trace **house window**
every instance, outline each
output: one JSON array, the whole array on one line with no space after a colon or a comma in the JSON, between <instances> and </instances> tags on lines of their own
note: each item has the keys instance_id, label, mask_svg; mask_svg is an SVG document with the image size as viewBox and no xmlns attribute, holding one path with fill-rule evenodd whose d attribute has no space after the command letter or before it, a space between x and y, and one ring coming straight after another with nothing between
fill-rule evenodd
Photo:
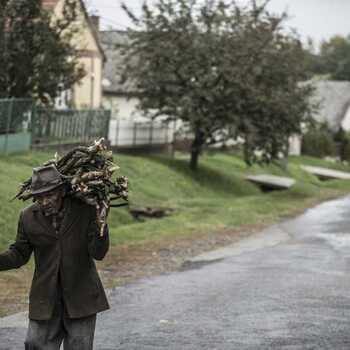
<instances>
[{"instance_id":1,"label":"house window","mask_svg":"<svg viewBox=\"0 0 350 350\"><path fill-rule=\"evenodd\" d=\"M61 90L58 97L56 98L55 103L55 108L58 109L68 109L71 103L72 99L72 93L71 89L66 89L68 90Z\"/></svg>"}]
</instances>

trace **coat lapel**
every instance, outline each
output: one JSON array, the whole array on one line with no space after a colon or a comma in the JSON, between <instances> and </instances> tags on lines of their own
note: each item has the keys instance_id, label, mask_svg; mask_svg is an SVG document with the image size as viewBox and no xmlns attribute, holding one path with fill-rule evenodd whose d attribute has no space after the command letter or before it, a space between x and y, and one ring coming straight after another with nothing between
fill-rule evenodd
<instances>
[{"instance_id":1,"label":"coat lapel","mask_svg":"<svg viewBox=\"0 0 350 350\"><path fill-rule=\"evenodd\" d=\"M81 215L80 211L76 209L76 203L73 201L68 197L67 197L64 202L65 211L60 230L59 235L63 235L68 232L69 232L69 230L76 221L80 219L80 215Z\"/></svg>"},{"instance_id":2,"label":"coat lapel","mask_svg":"<svg viewBox=\"0 0 350 350\"><path fill-rule=\"evenodd\" d=\"M44 228L47 233L51 235L56 236L56 233L54 228L49 220L42 212L38 204L35 204L34 209L33 209L37 220L36 220L38 224Z\"/></svg>"}]
</instances>

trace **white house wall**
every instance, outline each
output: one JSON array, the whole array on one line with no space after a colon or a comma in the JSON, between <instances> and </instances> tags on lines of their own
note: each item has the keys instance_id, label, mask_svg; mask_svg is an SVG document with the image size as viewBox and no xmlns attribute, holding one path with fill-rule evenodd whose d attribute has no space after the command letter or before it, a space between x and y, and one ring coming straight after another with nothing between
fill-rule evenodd
<instances>
[{"instance_id":1,"label":"white house wall","mask_svg":"<svg viewBox=\"0 0 350 350\"><path fill-rule=\"evenodd\" d=\"M113 96L103 95L103 104L104 108L111 110L112 114L112 119L135 120L142 118L141 112L137 110L137 105L139 101L137 98L133 97L129 98L122 96Z\"/></svg>"},{"instance_id":2,"label":"white house wall","mask_svg":"<svg viewBox=\"0 0 350 350\"><path fill-rule=\"evenodd\" d=\"M301 153L302 139L300 135L294 135L289 138L289 155L301 155Z\"/></svg>"},{"instance_id":3,"label":"white house wall","mask_svg":"<svg viewBox=\"0 0 350 350\"><path fill-rule=\"evenodd\" d=\"M345 116L341 124L342 127L344 131L349 132L350 130L350 108L349 106L346 112Z\"/></svg>"}]
</instances>

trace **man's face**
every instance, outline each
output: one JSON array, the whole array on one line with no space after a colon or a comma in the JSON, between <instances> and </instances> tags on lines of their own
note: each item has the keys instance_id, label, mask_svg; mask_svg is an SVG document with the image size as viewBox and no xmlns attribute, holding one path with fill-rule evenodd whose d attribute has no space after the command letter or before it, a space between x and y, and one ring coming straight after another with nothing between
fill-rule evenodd
<instances>
[{"instance_id":1,"label":"man's face","mask_svg":"<svg viewBox=\"0 0 350 350\"><path fill-rule=\"evenodd\" d=\"M58 213L62 206L63 198L65 193L64 189L60 188L47 192L43 193L39 195L36 195L35 198L37 202L41 208L45 216L53 215Z\"/></svg>"}]
</instances>

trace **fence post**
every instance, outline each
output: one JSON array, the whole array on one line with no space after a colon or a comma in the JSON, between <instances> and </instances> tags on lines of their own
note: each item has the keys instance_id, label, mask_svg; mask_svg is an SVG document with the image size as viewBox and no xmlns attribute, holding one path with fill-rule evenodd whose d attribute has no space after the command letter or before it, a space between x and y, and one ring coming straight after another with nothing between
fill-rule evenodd
<instances>
[{"instance_id":1,"label":"fence post","mask_svg":"<svg viewBox=\"0 0 350 350\"><path fill-rule=\"evenodd\" d=\"M7 117L6 130L4 146L4 152L7 156L8 152L8 140L10 127L12 119L13 106L14 100L12 97L9 101L8 113Z\"/></svg>"},{"instance_id":2,"label":"fence post","mask_svg":"<svg viewBox=\"0 0 350 350\"><path fill-rule=\"evenodd\" d=\"M55 125L61 125L61 130L63 130L63 135L61 138L62 133L58 135L57 134L58 144L58 148L61 153L62 148L61 144L62 142L62 138L64 138L65 132L65 115L60 115L62 116L55 115L54 118ZM47 144L49 144L49 140L47 140ZM69 114L68 115L69 117Z\"/></svg>"},{"instance_id":3,"label":"fence post","mask_svg":"<svg viewBox=\"0 0 350 350\"><path fill-rule=\"evenodd\" d=\"M168 136L169 126L169 122L166 122L166 127L165 140L165 144L168 145L168 141L169 135Z\"/></svg>"},{"instance_id":4,"label":"fence post","mask_svg":"<svg viewBox=\"0 0 350 350\"><path fill-rule=\"evenodd\" d=\"M176 144L176 129L177 119L175 118L173 122L173 135L172 148L171 155L173 159L175 158Z\"/></svg>"},{"instance_id":5,"label":"fence post","mask_svg":"<svg viewBox=\"0 0 350 350\"><path fill-rule=\"evenodd\" d=\"M35 106L33 102L31 102L30 115L28 119L28 129L27 129L30 133L30 147L32 150L35 140L35 121L36 115L35 117L36 110Z\"/></svg>"},{"instance_id":6,"label":"fence post","mask_svg":"<svg viewBox=\"0 0 350 350\"><path fill-rule=\"evenodd\" d=\"M150 131L149 140L149 144L152 145L153 141L153 118L151 121Z\"/></svg>"},{"instance_id":7,"label":"fence post","mask_svg":"<svg viewBox=\"0 0 350 350\"><path fill-rule=\"evenodd\" d=\"M88 111L90 110L86 111L87 119L87 130L86 135L85 142L89 142L91 137L91 131L92 119L92 115L90 111Z\"/></svg>"},{"instance_id":8,"label":"fence post","mask_svg":"<svg viewBox=\"0 0 350 350\"><path fill-rule=\"evenodd\" d=\"M104 131L105 136L104 136L106 141L109 141L109 134L111 118L111 112L109 111L104 111L104 113L106 117L106 122L105 133Z\"/></svg>"},{"instance_id":9,"label":"fence post","mask_svg":"<svg viewBox=\"0 0 350 350\"><path fill-rule=\"evenodd\" d=\"M51 115L50 111L47 116L46 123L45 137L45 141L48 145L49 141L51 134Z\"/></svg>"},{"instance_id":10,"label":"fence post","mask_svg":"<svg viewBox=\"0 0 350 350\"><path fill-rule=\"evenodd\" d=\"M119 144L119 138L120 124L120 120L118 116L117 115L116 131L116 145L118 148Z\"/></svg>"},{"instance_id":11,"label":"fence post","mask_svg":"<svg viewBox=\"0 0 350 350\"><path fill-rule=\"evenodd\" d=\"M133 135L133 146L137 145L136 144L137 128L137 122L134 122Z\"/></svg>"}]
</instances>

